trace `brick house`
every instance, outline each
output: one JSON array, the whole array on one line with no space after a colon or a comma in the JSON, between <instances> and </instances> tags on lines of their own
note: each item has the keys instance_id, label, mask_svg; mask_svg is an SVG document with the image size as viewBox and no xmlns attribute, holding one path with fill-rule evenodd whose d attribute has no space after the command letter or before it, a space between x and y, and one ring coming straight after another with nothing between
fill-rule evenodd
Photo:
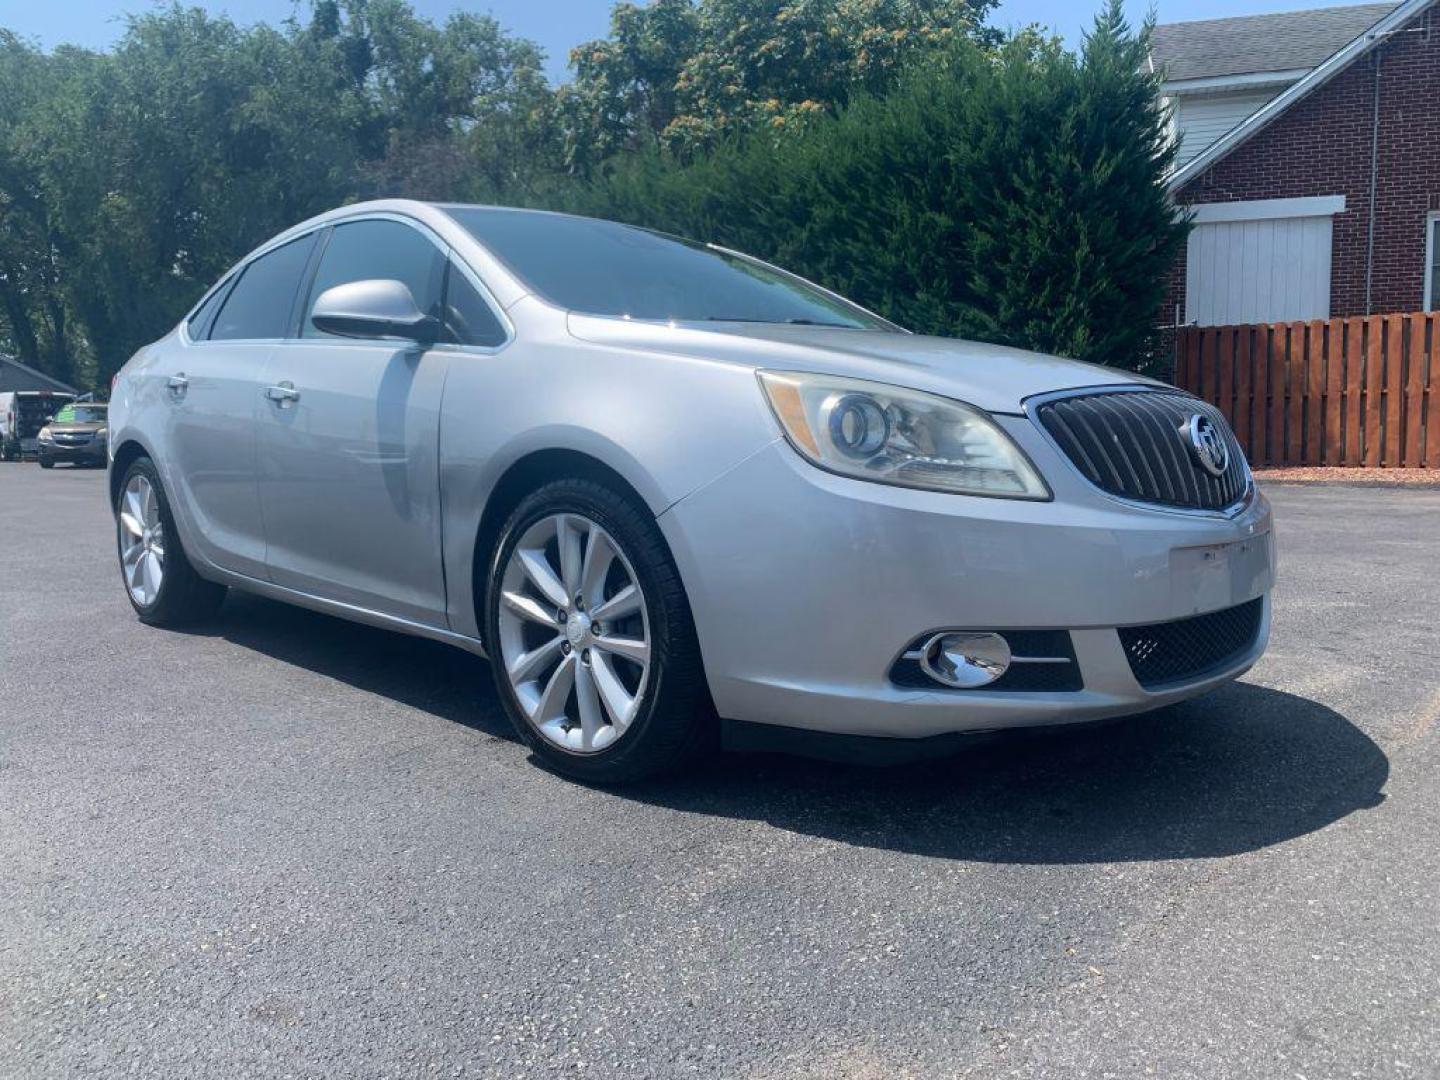
<instances>
[{"instance_id":1,"label":"brick house","mask_svg":"<svg viewBox=\"0 0 1440 1080\"><path fill-rule=\"evenodd\" d=\"M1177 204L1193 209L1196 222L1183 259L1176 265L1162 319L1167 324L1227 325L1440 309L1440 11L1440 0L1407 2L1156 27L1151 59L1164 74L1182 157L1168 184Z\"/></svg>"}]
</instances>

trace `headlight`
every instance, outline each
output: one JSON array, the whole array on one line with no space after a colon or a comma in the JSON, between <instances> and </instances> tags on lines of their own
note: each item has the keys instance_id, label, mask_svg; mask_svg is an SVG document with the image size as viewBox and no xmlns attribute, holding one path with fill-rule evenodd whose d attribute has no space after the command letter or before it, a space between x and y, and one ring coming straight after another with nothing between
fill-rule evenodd
<instances>
[{"instance_id":1,"label":"headlight","mask_svg":"<svg viewBox=\"0 0 1440 1080\"><path fill-rule=\"evenodd\" d=\"M94 432L93 438L98 441L105 442L108 438L108 428L103 427Z\"/></svg>"},{"instance_id":2,"label":"headlight","mask_svg":"<svg viewBox=\"0 0 1440 1080\"><path fill-rule=\"evenodd\" d=\"M901 486L972 495L1042 500L1050 498L1048 488L1018 446L982 411L962 403L923 392L842 377L792 372L759 372L759 379L771 406L793 447L817 466L847 476Z\"/></svg>"},{"instance_id":3,"label":"headlight","mask_svg":"<svg viewBox=\"0 0 1440 1080\"><path fill-rule=\"evenodd\" d=\"M53 441L53 435L49 428L47 427L41 429L37 437L40 442L48 442Z\"/></svg>"}]
</instances>

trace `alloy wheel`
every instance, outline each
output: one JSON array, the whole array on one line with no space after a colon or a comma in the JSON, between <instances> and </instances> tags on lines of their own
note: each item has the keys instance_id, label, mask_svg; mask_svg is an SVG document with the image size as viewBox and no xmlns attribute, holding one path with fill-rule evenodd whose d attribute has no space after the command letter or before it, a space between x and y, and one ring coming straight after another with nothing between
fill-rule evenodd
<instances>
[{"instance_id":1,"label":"alloy wheel","mask_svg":"<svg viewBox=\"0 0 1440 1080\"><path fill-rule=\"evenodd\" d=\"M156 601L163 583L165 560L165 533L160 519L158 496L151 482L145 475L136 473L128 480L121 497L118 519L122 572L126 586L135 603L147 608Z\"/></svg>"},{"instance_id":2,"label":"alloy wheel","mask_svg":"<svg viewBox=\"0 0 1440 1080\"><path fill-rule=\"evenodd\" d=\"M645 598L631 563L615 539L598 523L579 513L554 513L528 526L510 553L502 576L499 603L499 657L515 697L534 729L554 745L574 753L596 753L614 744L631 727L643 702L651 665L651 641Z\"/></svg>"}]
</instances>

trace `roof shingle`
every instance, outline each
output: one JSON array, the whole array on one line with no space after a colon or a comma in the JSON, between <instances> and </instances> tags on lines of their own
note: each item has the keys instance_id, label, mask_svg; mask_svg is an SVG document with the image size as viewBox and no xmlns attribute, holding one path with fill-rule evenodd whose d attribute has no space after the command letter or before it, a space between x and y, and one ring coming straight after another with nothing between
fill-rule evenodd
<instances>
[{"instance_id":1,"label":"roof shingle","mask_svg":"<svg viewBox=\"0 0 1440 1080\"><path fill-rule=\"evenodd\" d=\"M1394 0L1386 3L1157 25L1153 32L1150 51L1156 68L1170 81L1313 68L1360 35L1399 5Z\"/></svg>"}]
</instances>

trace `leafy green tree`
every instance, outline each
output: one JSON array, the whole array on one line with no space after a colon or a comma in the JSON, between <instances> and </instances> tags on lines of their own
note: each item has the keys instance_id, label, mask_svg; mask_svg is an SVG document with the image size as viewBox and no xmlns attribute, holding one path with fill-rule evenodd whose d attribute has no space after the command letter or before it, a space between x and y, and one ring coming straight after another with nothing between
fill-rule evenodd
<instances>
[{"instance_id":1,"label":"leafy green tree","mask_svg":"<svg viewBox=\"0 0 1440 1080\"><path fill-rule=\"evenodd\" d=\"M329 106L335 83L304 64L286 35L266 27L246 31L193 9L137 17L113 54L91 55L52 74L54 91L37 112L45 135L34 158L56 229L66 295L102 382L137 346L163 332L204 286L248 246L287 223L315 212L342 196L357 159L342 111Z\"/></svg>"},{"instance_id":2,"label":"leafy green tree","mask_svg":"<svg viewBox=\"0 0 1440 1080\"><path fill-rule=\"evenodd\" d=\"M858 92L881 93L894 83L907 63L960 39L991 40L981 21L995 0L657 0L645 8L622 2L613 11L610 38L578 46L571 54L575 82L561 91L561 106L567 129L567 163L582 174L622 150L635 150L657 141L686 156L708 147L719 139L763 125L780 130L832 111Z\"/></svg>"},{"instance_id":3,"label":"leafy green tree","mask_svg":"<svg viewBox=\"0 0 1440 1080\"><path fill-rule=\"evenodd\" d=\"M320 0L312 20L311 37L337 41L354 82L353 90L372 112L368 129L379 137L366 142L365 153L378 157L366 171L375 192L418 197L454 196L458 188L497 192L524 191L533 172L558 165L553 95L543 72L544 54L531 42L508 35L490 16L459 12L438 26L418 17L405 0L352 0L342 12L332 0Z\"/></svg>"},{"instance_id":4,"label":"leafy green tree","mask_svg":"<svg viewBox=\"0 0 1440 1080\"><path fill-rule=\"evenodd\" d=\"M854 93L882 94L894 83L907 62L977 33L994 0L836 0L796 3L785 0L710 0L701 6L701 47L685 64L676 87L684 109L664 132L671 146L689 149L710 144L716 136L766 123L776 128L808 119L847 102Z\"/></svg>"},{"instance_id":5,"label":"leafy green tree","mask_svg":"<svg viewBox=\"0 0 1440 1080\"><path fill-rule=\"evenodd\" d=\"M38 105L44 99L50 64L10 33L0 30L0 100L7 104L0 112L0 336L0 344L8 339L11 350L67 382L76 377L69 348L70 330L54 236L54 223L32 155L22 151L37 138L35 119Z\"/></svg>"},{"instance_id":6,"label":"leafy green tree","mask_svg":"<svg viewBox=\"0 0 1440 1080\"><path fill-rule=\"evenodd\" d=\"M612 11L610 37L577 46L569 56L576 78L559 92L559 105L566 133L566 164L574 171L583 173L623 150L634 150L649 144L668 128L679 114L678 85L683 66L700 49L700 16L692 0L655 0L646 6L618 3Z\"/></svg>"},{"instance_id":7,"label":"leafy green tree","mask_svg":"<svg viewBox=\"0 0 1440 1080\"><path fill-rule=\"evenodd\" d=\"M101 53L65 48L46 54L0 31L0 234L0 345L62 377L102 384L137 347L165 332L209 284L251 246L282 228L341 202L376 195L523 197L533 175L560 169L553 103L536 47L508 35L489 18L458 14L439 27L417 18L403 0L317 0L310 22L243 29L193 8L174 6L134 18L113 52Z\"/></svg>"}]
</instances>

